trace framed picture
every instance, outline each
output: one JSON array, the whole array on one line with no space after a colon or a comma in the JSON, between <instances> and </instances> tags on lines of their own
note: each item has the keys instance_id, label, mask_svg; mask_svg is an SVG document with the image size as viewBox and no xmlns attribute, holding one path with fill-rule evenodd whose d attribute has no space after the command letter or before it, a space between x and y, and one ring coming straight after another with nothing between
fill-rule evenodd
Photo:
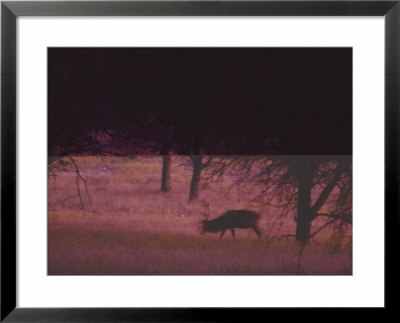
<instances>
[{"instance_id":1,"label":"framed picture","mask_svg":"<svg viewBox=\"0 0 400 323\"><path fill-rule=\"evenodd\" d=\"M391 255L397 252L393 239L398 233L398 211L399 5L397 1L305 1L287 2L265 1L211 1L37 2L3 1L2 6L1 201L1 321L16 321L237 321L240 314L259 315L270 308L391 308L395 305L389 293L397 281Z\"/></svg>"}]
</instances>

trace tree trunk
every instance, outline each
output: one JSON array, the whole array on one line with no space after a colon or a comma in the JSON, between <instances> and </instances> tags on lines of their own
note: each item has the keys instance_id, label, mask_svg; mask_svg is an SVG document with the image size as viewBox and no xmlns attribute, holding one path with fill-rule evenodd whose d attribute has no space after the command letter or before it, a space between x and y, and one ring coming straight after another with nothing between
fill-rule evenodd
<instances>
[{"instance_id":1,"label":"tree trunk","mask_svg":"<svg viewBox=\"0 0 400 323\"><path fill-rule=\"evenodd\" d=\"M168 155L163 155L163 167L162 171L161 190L163 192L167 192L171 190L171 180L170 175L171 157Z\"/></svg>"},{"instance_id":2,"label":"tree trunk","mask_svg":"<svg viewBox=\"0 0 400 323\"><path fill-rule=\"evenodd\" d=\"M202 156L195 155L197 156L192 156L190 157L192 161L193 167L193 171L191 183L189 201L192 201L198 198L198 189L200 178L202 167Z\"/></svg>"},{"instance_id":3,"label":"tree trunk","mask_svg":"<svg viewBox=\"0 0 400 323\"><path fill-rule=\"evenodd\" d=\"M311 224L313 220L313 216L311 208L311 197L312 179L312 175L310 171L306 171L299 176L298 198L297 207L297 221L296 236L296 240L303 243L306 243L310 235L311 231Z\"/></svg>"},{"instance_id":4,"label":"tree trunk","mask_svg":"<svg viewBox=\"0 0 400 323\"><path fill-rule=\"evenodd\" d=\"M305 161L305 163L296 169L299 182L298 193L297 217L296 240L301 242L306 243L310 236L312 223L321 207L323 206L330 194L339 181L343 172L345 171L347 164L342 162L338 164L334 172L334 175L330 182L325 186L313 206L311 206L311 190L313 185L312 178L317 166Z\"/></svg>"}]
</instances>

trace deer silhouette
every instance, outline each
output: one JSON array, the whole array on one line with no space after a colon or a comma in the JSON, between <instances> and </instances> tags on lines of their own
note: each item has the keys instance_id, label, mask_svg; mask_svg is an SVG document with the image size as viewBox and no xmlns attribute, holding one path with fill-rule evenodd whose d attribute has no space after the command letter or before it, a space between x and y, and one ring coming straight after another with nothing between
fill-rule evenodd
<instances>
[{"instance_id":1,"label":"deer silhouette","mask_svg":"<svg viewBox=\"0 0 400 323\"><path fill-rule=\"evenodd\" d=\"M235 239L235 228L249 228L253 230L257 235L260 239L261 234L257 226L257 223L260 217L259 214L249 210L230 210L218 217L212 220L208 220L209 214L209 205L207 202L203 202L206 208L206 212L202 213L206 219L200 222L203 226L202 229L202 233L210 232L212 233L221 232L220 237L221 239L226 231L226 230L230 230Z\"/></svg>"}]
</instances>

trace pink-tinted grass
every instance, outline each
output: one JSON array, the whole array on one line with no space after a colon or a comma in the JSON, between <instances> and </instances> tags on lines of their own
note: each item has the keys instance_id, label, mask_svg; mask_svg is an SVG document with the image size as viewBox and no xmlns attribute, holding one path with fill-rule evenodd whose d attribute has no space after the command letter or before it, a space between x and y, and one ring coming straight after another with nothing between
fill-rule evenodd
<instances>
[{"instance_id":1,"label":"pink-tinted grass","mask_svg":"<svg viewBox=\"0 0 400 323\"><path fill-rule=\"evenodd\" d=\"M209 201L211 209L211 219L230 209L251 209L261 214L260 227L263 236L260 240L253 231L246 229L237 230L237 236L234 240L228 231L221 240L218 234L200 234L200 225L202 206L200 202L188 203L191 169L186 164L184 158L174 156L171 170L172 190L167 193L160 192L161 170L161 157L139 157L134 159L111 157L104 159L95 157L76 158L82 175L87 180L89 196L81 180L80 188L85 210L81 210L76 185L76 177L72 168L60 173L56 178L49 178L48 259L48 274L53 275L294 275L298 274L315 275L351 275L352 268L351 229L344 240L333 240L331 228L324 229L306 247L299 258L299 247L293 238L281 238L287 234L292 234L296 231L292 213L281 219L279 210L251 202L256 192L247 190L246 184L234 185L234 174L224 175L223 180L203 187L200 192L200 198ZM322 218L312 225L316 228L325 222Z\"/></svg>"}]
</instances>

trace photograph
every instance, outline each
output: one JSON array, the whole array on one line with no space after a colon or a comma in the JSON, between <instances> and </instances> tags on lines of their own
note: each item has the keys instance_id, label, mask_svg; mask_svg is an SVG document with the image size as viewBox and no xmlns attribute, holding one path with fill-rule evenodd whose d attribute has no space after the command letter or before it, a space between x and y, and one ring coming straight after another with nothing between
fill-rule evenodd
<instances>
[{"instance_id":1,"label":"photograph","mask_svg":"<svg viewBox=\"0 0 400 323\"><path fill-rule=\"evenodd\" d=\"M353 47L47 47L47 275L353 275L353 191Z\"/></svg>"}]
</instances>

